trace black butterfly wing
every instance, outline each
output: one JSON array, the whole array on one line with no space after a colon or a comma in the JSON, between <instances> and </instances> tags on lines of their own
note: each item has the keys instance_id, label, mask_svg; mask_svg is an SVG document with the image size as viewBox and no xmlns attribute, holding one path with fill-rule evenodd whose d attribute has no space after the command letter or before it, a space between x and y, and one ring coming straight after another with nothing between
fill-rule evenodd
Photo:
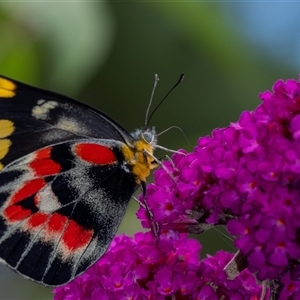
<instances>
[{"instance_id":1,"label":"black butterfly wing","mask_svg":"<svg viewBox=\"0 0 300 300\"><path fill-rule=\"evenodd\" d=\"M29 278L41 283L52 286L64 284L83 272L105 252L115 233L123 217L130 198L137 186L134 176L123 165L124 159L121 149L122 143L112 140L93 140L89 139L72 142L65 142L39 150L13 162L0 173L0 258L16 271Z\"/></svg>"},{"instance_id":2,"label":"black butterfly wing","mask_svg":"<svg viewBox=\"0 0 300 300\"><path fill-rule=\"evenodd\" d=\"M13 269L29 278L47 285L56 286L66 283L82 272L105 252L122 219L129 200L138 185L135 177L125 161L124 151L132 151L127 147L132 141L132 136L112 119L90 107L64 96L37 88L0 76L0 259L6 263Z\"/></svg>"},{"instance_id":3,"label":"black butterfly wing","mask_svg":"<svg viewBox=\"0 0 300 300\"><path fill-rule=\"evenodd\" d=\"M0 75L0 170L5 166L16 159L32 152L40 148L62 142L81 139L85 137L107 139L111 139L128 143L132 142L132 138L129 133L113 120L104 114L82 103L62 95L27 85L5 77Z\"/></svg>"}]
</instances>

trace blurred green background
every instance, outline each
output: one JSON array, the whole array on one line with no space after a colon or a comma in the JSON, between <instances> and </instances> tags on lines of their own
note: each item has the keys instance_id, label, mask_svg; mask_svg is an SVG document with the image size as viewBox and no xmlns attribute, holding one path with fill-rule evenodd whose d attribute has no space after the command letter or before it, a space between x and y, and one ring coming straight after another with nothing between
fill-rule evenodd
<instances>
[{"instance_id":1,"label":"blurred green background","mask_svg":"<svg viewBox=\"0 0 300 300\"><path fill-rule=\"evenodd\" d=\"M27 2L0 2L0 74L77 98L103 111L115 119L130 131L144 124L145 111L150 97L155 73L159 74L160 80L153 102L158 103L183 72L186 76L184 81L172 94L154 116L152 123L159 132L173 125L179 126L185 133L191 144L195 145L198 137L208 134L216 127L223 127L237 120L241 111L253 109L259 104L258 93L271 88L276 79L298 78L300 64L299 3L241 2L213 2L131 1ZM1 265L0 270L0 299L52 299L50 290L22 278ZM210 231L201 237L205 253L213 253L219 248L232 249L216 231ZM159 145L173 149L183 148L191 150L179 131L172 130L159 137ZM136 203L132 203L119 231L131 234L140 229L139 222L135 220Z\"/></svg>"}]
</instances>

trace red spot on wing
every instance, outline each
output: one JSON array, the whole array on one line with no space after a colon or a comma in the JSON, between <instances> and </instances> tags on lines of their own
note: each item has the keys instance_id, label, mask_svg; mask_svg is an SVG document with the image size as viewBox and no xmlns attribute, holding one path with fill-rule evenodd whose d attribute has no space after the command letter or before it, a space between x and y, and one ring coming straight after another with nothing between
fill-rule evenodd
<instances>
[{"instance_id":1,"label":"red spot on wing","mask_svg":"<svg viewBox=\"0 0 300 300\"><path fill-rule=\"evenodd\" d=\"M50 158L51 157L51 153L52 147L47 147L49 148L46 148L39 150L35 152L35 159L37 160Z\"/></svg>"},{"instance_id":2,"label":"red spot on wing","mask_svg":"<svg viewBox=\"0 0 300 300\"><path fill-rule=\"evenodd\" d=\"M47 228L50 234L53 233L62 233L65 227L67 222L68 222L68 218L58 213L53 213L49 220L47 224Z\"/></svg>"},{"instance_id":3,"label":"red spot on wing","mask_svg":"<svg viewBox=\"0 0 300 300\"><path fill-rule=\"evenodd\" d=\"M75 146L74 150L75 154L81 158L81 159L93 164L107 165L116 162L116 158L112 150L109 148L105 146L96 144L88 143L80 143Z\"/></svg>"},{"instance_id":4,"label":"red spot on wing","mask_svg":"<svg viewBox=\"0 0 300 300\"><path fill-rule=\"evenodd\" d=\"M91 240L93 236L93 230L88 230L79 225L74 221L70 220L63 235L62 239L66 247L70 250L75 251L80 248L88 245L88 244Z\"/></svg>"},{"instance_id":5,"label":"red spot on wing","mask_svg":"<svg viewBox=\"0 0 300 300\"><path fill-rule=\"evenodd\" d=\"M58 213L53 213L53 214L48 221L47 226L47 231L49 235L57 234L62 235L62 241L64 246L70 251L75 251L83 247L88 245L91 240L93 236L93 230L88 230L79 225L73 220L68 219L67 217L62 215Z\"/></svg>"},{"instance_id":6,"label":"red spot on wing","mask_svg":"<svg viewBox=\"0 0 300 300\"><path fill-rule=\"evenodd\" d=\"M57 163L51 159L51 151L52 149L53 148L49 147L44 149L36 151L34 160L29 164L29 166L34 172L36 176L45 176L59 173L61 170L61 165Z\"/></svg>"},{"instance_id":7,"label":"red spot on wing","mask_svg":"<svg viewBox=\"0 0 300 300\"><path fill-rule=\"evenodd\" d=\"M24 220L32 214L31 210L22 208L22 207L18 205L14 205L6 208L3 213L7 220L11 222Z\"/></svg>"},{"instance_id":8,"label":"red spot on wing","mask_svg":"<svg viewBox=\"0 0 300 300\"><path fill-rule=\"evenodd\" d=\"M40 160L35 160L28 165L33 169L33 170L36 176L43 176L56 174L60 172L61 170L61 166L57 163L55 162L51 159L44 159Z\"/></svg>"},{"instance_id":9,"label":"red spot on wing","mask_svg":"<svg viewBox=\"0 0 300 300\"><path fill-rule=\"evenodd\" d=\"M44 213L40 212L36 212L38 213L35 213L31 216L29 217L28 224L29 227L34 228L39 226L45 224L45 223L49 217L49 214Z\"/></svg>"},{"instance_id":10,"label":"red spot on wing","mask_svg":"<svg viewBox=\"0 0 300 300\"><path fill-rule=\"evenodd\" d=\"M33 179L33 180L25 182L25 183L12 197L10 201L10 204L14 204L27 198L35 194L46 185L45 181L42 179Z\"/></svg>"},{"instance_id":11,"label":"red spot on wing","mask_svg":"<svg viewBox=\"0 0 300 300\"><path fill-rule=\"evenodd\" d=\"M46 184L43 179L33 179L35 180L28 181L18 190L14 193L9 201L8 206L4 209L3 213L9 222L11 222L23 220L27 218L32 215L32 211L30 209L24 208L20 205L17 204L31 196L35 195L39 190L43 188Z\"/></svg>"}]
</instances>

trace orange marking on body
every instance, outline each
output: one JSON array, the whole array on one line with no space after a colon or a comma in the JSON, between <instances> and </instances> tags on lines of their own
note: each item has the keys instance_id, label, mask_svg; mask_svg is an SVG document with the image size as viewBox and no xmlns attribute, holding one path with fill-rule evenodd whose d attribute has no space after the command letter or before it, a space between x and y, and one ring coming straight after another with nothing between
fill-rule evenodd
<instances>
[{"instance_id":1,"label":"orange marking on body","mask_svg":"<svg viewBox=\"0 0 300 300\"><path fill-rule=\"evenodd\" d=\"M49 217L49 214L43 213L41 212L37 212L35 213L29 217L28 224L29 227L34 228L39 226L45 223Z\"/></svg>"},{"instance_id":2,"label":"orange marking on body","mask_svg":"<svg viewBox=\"0 0 300 300\"><path fill-rule=\"evenodd\" d=\"M93 230L84 229L82 226L78 225L75 221L71 220L70 220L63 235L62 240L66 247L70 250L75 251L80 248L83 247L87 246L93 236Z\"/></svg>"},{"instance_id":3,"label":"orange marking on body","mask_svg":"<svg viewBox=\"0 0 300 300\"><path fill-rule=\"evenodd\" d=\"M74 150L75 154L81 158L81 159L93 164L107 165L116 162L116 158L112 150L105 146L100 145L96 144L86 143L80 143L75 146Z\"/></svg>"},{"instance_id":4,"label":"orange marking on body","mask_svg":"<svg viewBox=\"0 0 300 300\"><path fill-rule=\"evenodd\" d=\"M35 180L27 181L23 187L18 190L12 197L10 201L10 204L13 204L23 200L35 194L40 190L46 185L45 181L42 179L33 179Z\"/></svg>"},{"instance_id":5,"label":"orange marking on body","mask_svg":"<svg viewBox=\"0 0 300 300\"><path fill-rule=\"evenodd\" d=\"M31 169L33 169L34 172L36 176L43 176L56 174L60 172L61 170L61 165L55 162L51 159L42 159L40 160L36 160L32 161L29 165Z\"/></svg>"},{"instance_id":6,"label":"orange marking on body","mask_svg":"<svg viewBox=\"0 0 300 300\"><path fill-rule=\"evenodd\" d=\"M67 222L68 222L68 218L67 217L62 215L58 213L53 213L49 220L48 221L47 226L47 230L48 230L53 233L53 232L57 233L61 233L64 229Z\"/></svg>"},{"instance_id":7,"label":"orange marking on body","mask_svg":"<svg viewBox=\"0 0 300 300\"><path fill-rule=\"evenodd\" d=\"M7 207L3 212L4 215L9 222L20 221L25 219L31 215L32 213L30 209L25 209L18 205L14 205Z\"/></svg>"},{"instance_id":8,"label":"orange marking on body","mask_svg":"<svg viewBox=\"0 0 300 300\"><path fill-rule=\"evenodd\" d=\"M9 80L5 78L0 77L0 97L6 98L10 98L15 96L16 84L10 80Z\"/></svg>"},{"instance_id":9,"label":"orange marking on body","mask_svg":"<svg viewBox=\"0 0 300 300\"><path fill-rule=\"evenodd\" d=\"M150 170L157 167L157 164L152 162L154 162L152 157L153 153L153 147L148 143L142 140L137 140L139 141L134 142L134 149L130 148L125 144L122 146L121 150L124 156L126 162L130 165L132 165L132 172L136 177L136 182L139 184L146 181L146 179L150 174ZM150 155L144 155L146 150Z\"/></svg>"}]
</instances>

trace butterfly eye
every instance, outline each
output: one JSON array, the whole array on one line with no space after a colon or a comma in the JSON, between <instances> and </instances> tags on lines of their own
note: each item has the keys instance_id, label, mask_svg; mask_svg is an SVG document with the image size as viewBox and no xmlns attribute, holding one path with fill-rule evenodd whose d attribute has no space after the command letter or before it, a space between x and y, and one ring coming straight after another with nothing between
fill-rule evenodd
<instances>
[{"instance_id":1,"label":"butterfly eye","mask_svg":"<svg viewBox=\"0 0 300 300\"><path fill-rule=\"evenodd\" d=\"M148 132L144 132L142 135L143 138L145 142L149 143L147 144L152 144L152 143L154 140L154 135L152 133Z\"/></svg>"}]
</instances>

